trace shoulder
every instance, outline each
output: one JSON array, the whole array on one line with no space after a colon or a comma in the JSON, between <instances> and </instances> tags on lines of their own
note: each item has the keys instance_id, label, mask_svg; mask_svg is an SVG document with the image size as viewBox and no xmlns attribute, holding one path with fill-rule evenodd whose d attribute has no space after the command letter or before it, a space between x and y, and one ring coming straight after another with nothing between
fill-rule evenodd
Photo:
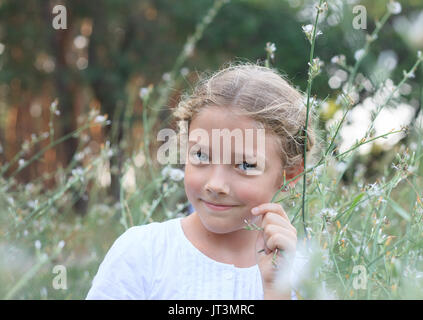
<instances>
[{"instance_id":1,"label":"shoulder","mask_svg":"<svg viewBox=\"0 0 423 320\"><path fill-rule=\"evenodd\" d=\"M112 245L99 267L98 271L93 280L92 287L87 297L89 299L101 299L105 298L120 299L144 299L149 296L152 288L152 279L157 270L155 264L162 260L156 258L162 255L162 251L167 247L164 244L168 228L172 226L172 221L156 222L140 226L131 227L118 237Z\"/></svg>"},{"instance_id":2,"label":"shoulder","mask_svg":"<svg viewBox=\"0 0 423 320\"><path fill-rule=\"evenodd\" d=\"M139 226L134 226L128 229L116 239L109 251L118 254L118 255L125 254L127 258L133 258L140 257L140 255L155 256L155 257L168 247L175 243L175 237L177 230L179 219L175 218L161 222L154 222Z\"/></svg>"},{"instance_id":3,"label":"shoulder","mask_svg":"<svg viewBox=\"0 0 423 320\"><path fill-rule=\"evenodd\" d=\"M119 251L127 251L133 248L146 248L150 243L154 244L164 239L168 234L168 229L170 229L175 221L170 220L162 222L154 222L147 224L138 226L134 226L129 228L116 239L112 246L110 250Z\"/></svg>"}]
</instances>

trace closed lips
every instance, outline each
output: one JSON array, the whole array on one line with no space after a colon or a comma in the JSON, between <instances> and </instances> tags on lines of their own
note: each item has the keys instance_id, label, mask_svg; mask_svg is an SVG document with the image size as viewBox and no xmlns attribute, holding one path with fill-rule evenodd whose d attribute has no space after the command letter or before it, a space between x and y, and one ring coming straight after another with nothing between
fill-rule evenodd
<instances>
[{"instance_id":1,"label":"closed lips","mask_svg":"<svg viewBox=\"0 0 423 320\"><path fill-rule=\"evenodd\" d=\"M204 200L202 200L208 204L215 206L228 207L232 207L237 205L223 204L218 204L210 202Z\"/></svg>"}]
</instances>

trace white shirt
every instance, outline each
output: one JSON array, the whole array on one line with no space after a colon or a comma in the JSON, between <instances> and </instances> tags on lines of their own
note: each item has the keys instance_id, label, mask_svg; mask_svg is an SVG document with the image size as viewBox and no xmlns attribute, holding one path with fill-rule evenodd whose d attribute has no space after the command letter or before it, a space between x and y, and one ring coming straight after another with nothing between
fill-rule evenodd
<instances>
[{"instance_id":1,"label":"white shirt","mask_svg":"<svg viewBox=\"0 0 423 320\"><path fill-rule=\"evenodd\" d=\"M199 300L203 299L240 300L263 300L263 287L258 264L248 268L239 268L232 265L215 261L198 250L186 237L181 226L182 216L163 222L154 222L146 225L131 227L116 240L102 262L89 290L86 299L150 299ZM296 298L293 291L292 298Z\"/></svg>"}]
</instances>

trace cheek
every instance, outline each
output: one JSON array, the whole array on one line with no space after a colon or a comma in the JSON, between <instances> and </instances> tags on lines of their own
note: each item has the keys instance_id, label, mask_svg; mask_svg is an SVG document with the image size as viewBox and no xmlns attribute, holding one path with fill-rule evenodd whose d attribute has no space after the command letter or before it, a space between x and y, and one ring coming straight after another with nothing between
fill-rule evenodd
<instances>
[{"instance_id":1,"label":"cheek","mask_svg":"<svg viewBox=\"0 0 423 320\"><path fill-rule=\"evenodd\" d=\"M200 194L201 193L202 185L202 175L198 173L198 169L197 171L193 166L187 164L185 169L184 182L185 190L189 201L191 202L195 199L196 195Z\"/></svg>"},{"instance_id":2,"label":"cheek","mask_svg":"<svg viewBox=\"0 0 423 320\"><path fill-rule=\"evenodd\" d=\"M242 200L245 205L252 208L261 204L270 202L276 190L274 190L273 185L268 184L267 180L263 182L261 179L257 179L257 180L253 182L249 181L245 183L238 184L236 189L237 197Z\"/></svg>"}]
</instances>

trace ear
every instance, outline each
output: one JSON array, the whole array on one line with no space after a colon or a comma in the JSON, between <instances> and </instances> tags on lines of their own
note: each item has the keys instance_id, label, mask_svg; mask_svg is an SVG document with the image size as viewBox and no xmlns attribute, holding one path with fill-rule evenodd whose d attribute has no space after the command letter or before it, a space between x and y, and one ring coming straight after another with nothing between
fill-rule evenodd
<instances>
[{"instance_id":1,"label":"ear","mask_svg":"<svg viewBox=\"0 0 423 320\"><path fill-rule=\"evenodd\" d=\"M292 179L303 172L304 170L304 160L301 160L301 163L295 167L289 168L289 169L285 171L285 180L288 181ZM289 187L293 188L302 176L299 176L294 180L289 183ZM283 180L280 186L281 188L283 185Z\"/></svg>"}]
</instances>

